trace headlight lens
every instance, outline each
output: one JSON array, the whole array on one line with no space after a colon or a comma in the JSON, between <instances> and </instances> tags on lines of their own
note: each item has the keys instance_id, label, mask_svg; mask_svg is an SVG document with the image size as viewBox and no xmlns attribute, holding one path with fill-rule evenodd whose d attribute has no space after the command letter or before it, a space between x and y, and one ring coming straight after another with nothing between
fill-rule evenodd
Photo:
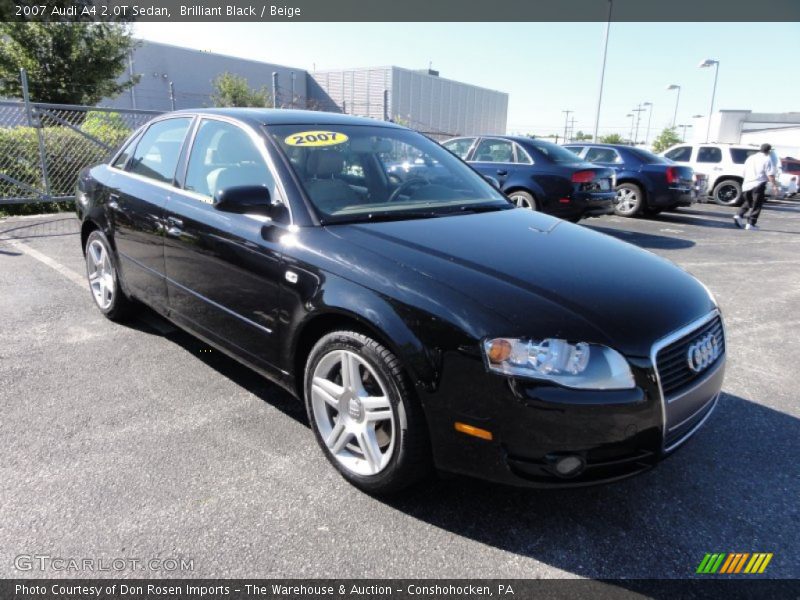
<instances>
[{"instance_id":1,"label":"headlight lens","mask_svg":"<svg viewBox=\"0 0 800 600\"><path fill-rule=\"evenodd\" d=\"M561 339L549 338L537 341L517 338L492 338L484 341L483 346L489 370L503 374L549 381L568 387L582 389L628 389L636 387L629 364L623 356L614 350L605 346L581 342L573 344Z\"/></svg>"}]
</instances>

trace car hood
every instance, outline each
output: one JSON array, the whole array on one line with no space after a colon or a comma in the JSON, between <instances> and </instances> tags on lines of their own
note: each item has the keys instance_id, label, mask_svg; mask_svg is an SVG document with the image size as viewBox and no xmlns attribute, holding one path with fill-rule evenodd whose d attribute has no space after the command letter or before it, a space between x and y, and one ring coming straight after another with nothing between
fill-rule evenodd
<instances>
[{"instance_id":1,"label":"car hood","mask_svg":"<svg viewBox=\"0 0 800 600\"><path fill-rule=\"evenodd\" d=\"M519 208L489 213L392 222L339 225L328 228L334 235L430 280L430 289L443 284L504 319L504 331L484 332L489 335L549 336L607 344L631 356L648 356L653 342L703 316L716 307L709 293L699 281L666 259L611 237L543 214Z\"/></svg>"}]
</instances>

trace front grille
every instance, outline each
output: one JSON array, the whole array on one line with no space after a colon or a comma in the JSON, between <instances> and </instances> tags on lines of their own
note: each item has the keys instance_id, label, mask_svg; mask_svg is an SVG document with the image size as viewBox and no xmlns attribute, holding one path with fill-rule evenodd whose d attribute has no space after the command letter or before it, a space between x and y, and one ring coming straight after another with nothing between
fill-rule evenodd
<instances>
[{"instance_id":1,"label":"front grille","mask_svg":"<svg viewBox=\"0 0 800 600\"><path fill-rule=\"evenodd\" d=\"M664 446L668 449L690 433L711 411L714 407L717 396L714 396L709 402L688 419L670 431L667 432L664 443Z\"/></svg>"},{"instance_id":2,"label":"front grille","mask_svg":"<svg viewBox=\"0 0 800 600\"><path fill-rule=\"evenodd\" d=\"M661 383L662 391L665 397L677 392L708 372L725 356L725 342L721 318L718 316L699 328L660 350L656 357L656 365ZM714 334L720 345L720 353L716 361L698 373L691 370L688 363L687 354L689 346L696 340L710 332Z\"/></svg>"}]
</instances>

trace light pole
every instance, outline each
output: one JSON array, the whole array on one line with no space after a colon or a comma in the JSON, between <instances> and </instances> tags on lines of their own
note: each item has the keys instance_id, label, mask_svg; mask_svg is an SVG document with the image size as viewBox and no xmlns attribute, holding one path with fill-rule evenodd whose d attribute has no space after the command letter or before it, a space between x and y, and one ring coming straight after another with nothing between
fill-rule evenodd
<instances>
[{"instance_id":1,"label":"light pole","mask_svg":"<svg viewBox=\"0 0 800 600\"><path fill-rule=\"evenodd\" d=\"M648 121L646 134L645 145L649 145L649 137L652 115L653 103L649 102L644 102L643 105L649 107L648 112Z\"/></svg>"},{"instance_id":2,"label":"light pole","mask_svg":"<svg viewBox=\"0 0 800 600\"><path fill-rule=\"evenodd\" d=\"M690 124L683 124L676 126L683 129L681 141L682 143L685 142L687 128L689 128L694 127Z\"/></svg>"},{"instance_id":3,"label":"light pole","mask_svg":"<svg viewBox=\"0 0 800 600\"><path fill-rule=\"evenodd\" d=\"M706 136L705 142L708 143L710 134L711 119L713 112L716 89L718 79L719 61L712 59L706 59L697 66L700 68L708 68L714 65L715 69L714 84L713 84L710 107L708 117Z\"/></svg>"},{"instance_id":4,"label":"light pole","mask_svg":"<svg viewBox=\"0 0 800 600\"><path fill-rule=\"evenodd\" d=\"M679 101L680 96L681 86L677 84L671 84L666 87L667 91L673 90L677 90L676 100L674 114L672 124L673 129L676 125L676 121Z\"/></svg>"},{"instance_id":5,"label":"light pole","mask_svg":"<svg viewBox=\"0 0 800 600\"><path fill-rule=\"evenodd\" d=\"M607 52L611 18L613 4L613 0L608 0L608 14L604 33L602 57L599 86L593 136L593 141L597 141L598 135L600 114L603 91L605 69L606 65Z\"/></svg>"},{"instance_id":6,"label":"light pole","mask_svg":"<svg viewBox=\"0 0 800 600\"><path fill-rule=\"evenodd\" d=\"M569 122L569 115L575 111L569 110L564 110L561 112L566 114L565 120L564 137L564 143L568 142L567 138L567 134Z\"/></svg>"},{"instance_id":7,"label":"light pole","mask_svg":"<svg viewBox=\"0 0 800 600\"><path fill-rule=\"evenodd\" d=\"M634 115L633 113L629 113L625 116L627 117L631 117L631 131L629 137L629 141L632 141L634 130Z\"/></svg>"}]
</instances>

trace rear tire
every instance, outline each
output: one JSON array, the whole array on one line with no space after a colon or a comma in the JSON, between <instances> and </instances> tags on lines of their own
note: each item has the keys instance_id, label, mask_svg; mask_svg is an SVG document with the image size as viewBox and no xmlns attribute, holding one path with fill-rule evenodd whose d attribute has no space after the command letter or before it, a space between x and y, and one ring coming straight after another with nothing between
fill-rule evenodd
<instances>
[{"instance_id":1,"label":"rear tire","mask_svg":"<svg viewBox=\"0 0 800 600\"><path fill-rule=\"evenodd\" d=\"M740 182L731 179L727 179L717 183L714 188L712 194L714 201L718 204L724 206L740 206L743 202L742 186Z\"/></svg>"},{"instance_id":2,"label":"rear tire","mask_svg":"<svg viewBox=\"0 0 800 600\"><path fill-rule=\"evenodd\" d=\"M640 186L627 182L617 185L615 189L617 193L614 206L614 213L619 216L626 217L633 217L644 212L645 204L644 193Z\"/></svg>"},{"instance_id":3,"label":"rear tire","mask_svg":"<svg viewBox=\"0 0 800 600\"><path fill-rule=\"evenodd\" d=\"M399 361L392 352L368 336L352 331L336 331L323 336L311 350L305 369L304 397L309 420L317 442L328 460L348 482L370 494L383 495L398 492L426 477L433 470L427 427L421 407L415 397Z\"/></svg>"},{"instance_id":4,"label":"rear tire","mask_svg":"<svg viewBox=\"0 0 800 600\"><path fill-rule=\"evenodd\" d=\"M509 194L509 197L514 204L518 207L536 211L540 210L537 200L534 195L524 191L514 191Z\"/></svg>"},{"instance_id":5,"label":"rear tire","mask_svg":"<svg viewBox=\"0 0 800 600\"><path fill-rule=\"evenodd\" d=\"M135 304L125 294L120 283L118 267L115 257L107 238L101 230L94 230L89 234L84 251L90 290L96 306L106 317L113 321L122 321L128 319L135 311Z\"/></svg>"}]
</instances>

